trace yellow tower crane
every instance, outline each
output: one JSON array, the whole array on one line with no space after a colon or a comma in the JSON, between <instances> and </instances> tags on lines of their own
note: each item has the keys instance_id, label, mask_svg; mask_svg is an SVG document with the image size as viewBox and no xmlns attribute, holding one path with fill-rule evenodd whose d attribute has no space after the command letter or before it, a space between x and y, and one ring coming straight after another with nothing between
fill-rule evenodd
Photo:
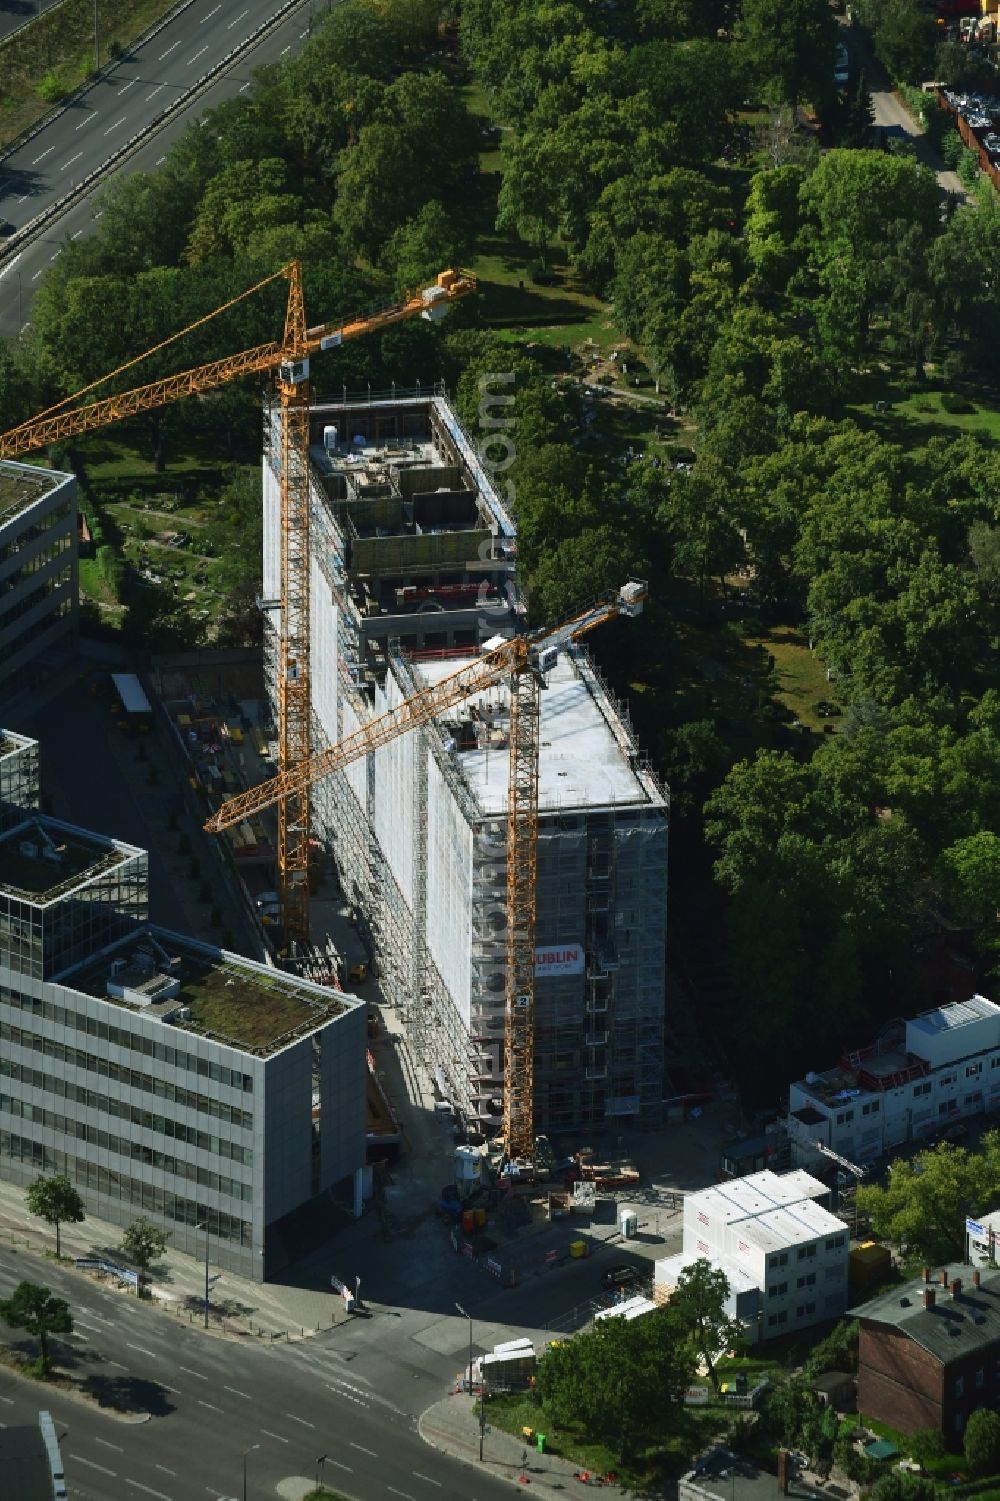
<instances>
[{"instance_id":1,"label":"yellow tower crane","mask_svg":"<svg viewBox=\"0 0 1000 1501\"><path fill-rule=\"evenodd\" d=\"M639 615L647 595L646 583L632 580L617 591L554 627L503 642L436 684L421 691L302 764L226 801L204 827L216 833L283 800L305 795L314 784L485 689L507 681L510 688L509 770L506 833L506 967L503 1103L504 1148L511 1159L534 1158L534 1020L540 688L562 650L608 619Z\"/></svg>"},{"instance_id":2,"label":"yellow tower crane","mask_svg":"<svg viewBox=\"0 0 1000 1501\"><path fill-rule=\"evenodd\" d=\"M309 926L308 867L310 809L308 784L294 775L310 758L309 588L309 363L311 355L417 315L437 320L455 300L475 290L476 278L450 269L439 274L434 285L343 323L306 328L301 263L296 259L199 320L1 436L0 459L13 459L57 441L100 429L110 423L210 390L248 375L276 370L281 412L280 447L281 613L278 672L279 764L281 773L295 780L296 791L278 800L278 885L286 940L307 938ZM282 338L119 393L70 407L101 386L175 343L281 277L290 282Z\"/></svg>"}]
</instances>

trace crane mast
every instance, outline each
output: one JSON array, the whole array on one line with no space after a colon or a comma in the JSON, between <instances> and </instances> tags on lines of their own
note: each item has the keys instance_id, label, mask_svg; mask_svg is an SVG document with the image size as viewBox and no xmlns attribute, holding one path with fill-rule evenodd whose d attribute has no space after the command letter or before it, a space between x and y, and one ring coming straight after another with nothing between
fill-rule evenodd
<instances>
[{"instance_id":1,"label":"crane mast","mask_svg":"<svg viewBox=\"0 0 1000 1501\"><path fill-rule=\"evenodd\" d=\"M278 663L278 727L279 767L292 771L309 760L311 704L309 640L310 596L309 361L301 278L297 262L290 281L283 345L288 355L277 370L280 402L280 625ZM310 792L306 785L278 802L278 866L279 896L286 944L309 939L309 862Z\"/></svg>"},{"instance_id":2,"label":"crane mast","mask_svg":"<svg viewBox=\"0 0 1000 1501\"><path fill-rule=\"evenodd\" d=\"M250 816L306 792L316 783L485 689L508 681L510 693L509 771L506 834L506 959L503 1116L504 1149L512 1160L534 1156L534 1027L540 695L545 673L554 665L560 651L608 619L640 614L647 595L646 583L634 581L553 628L498 643L479 657L308 760L225 802L204 827L217 833Z\"/></svg>"},{"instance_id":3,"label":"crane mast","mask_svg":"<svg viewBox=\"0 0 1000 1501\"><path fill-rule=\"evenodd\" d=\"M293 789L278 800L278 885L286 940L309 937L309 869L310 783L298 774L309 764L311 704L309 650L310 601L309 522L309 356L417 315L432 319L442 316L453 300L476 290L476 277L451 270L440 272L433 285L345 323L306 327L301 263L296 259L179 332L0 436L0 459L13 459L53 442L103 428L107 424L210 390L249 374L276 371L280 405L279 483L280 489L280 626L278 672L279 767ZM71 407L96 389L170 346L279 278L289 281L283 338L113 395Z\"/></svg>"}]
</instances>

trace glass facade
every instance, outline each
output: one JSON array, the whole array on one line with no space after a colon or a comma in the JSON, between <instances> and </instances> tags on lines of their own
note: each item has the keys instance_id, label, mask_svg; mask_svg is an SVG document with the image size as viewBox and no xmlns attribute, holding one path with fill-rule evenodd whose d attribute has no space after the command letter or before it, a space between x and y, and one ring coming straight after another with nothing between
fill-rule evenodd
<instances>
[{"instance_id":1,"label":"glass facade","mask_svg":"<svg viewBox=\"0 0 1000 1501\"><path fill-rule=\"evenodd\" d=\"M22 821L26 813L37 808L39 803L39 767L38 742L0 729L0 834Z\"/></svg>"},{"instance_id":2,"label":"glass facade","mask_svg":"<svg viewBox=\"0 0 1000 1501\"><path fill-rule=\"evenodd\" d=\"M48 839L49 847L70 837L78 853L81 831L43 818L15 828L0 845L0 961L14 973L47 980L126 935L148 919L148 854L143 850L84 835L89 847L77 873L60 880L59 864L51 863L44 867L44 879L29 890L30 883L21 873L25 862L19 853ZM46 889L43 880L50 878L53 883ZM14 868L6 871L7 856Z\"/></svg>"},{"instance_id":3,"label":"glass facade","mask_svg":"<svg viewBox=\"0 0 1000 1501\"><path fill-rule=\"evenodd\" d=\"M0 513L0 689L7 700L33 682L40 655L75 631L78 613L78 539L75 477L48 471L39 471L23 465L0 463L0 479L15 491L24 486L24 503Z\"/></svg>"}]
</instances>

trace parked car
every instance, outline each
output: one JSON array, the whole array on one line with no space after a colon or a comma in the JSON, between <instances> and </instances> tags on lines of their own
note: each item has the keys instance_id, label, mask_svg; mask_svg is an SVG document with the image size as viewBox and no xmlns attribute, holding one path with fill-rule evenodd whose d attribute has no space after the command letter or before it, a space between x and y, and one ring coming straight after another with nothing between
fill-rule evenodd
<instances>
[{"instance_id":1,"label":"parked car","mask_svg":"<svg viewBox=\"0 0 1000 1501\"><path fill-rule=\"evenodd\" d=\"M643 1276L639 1269L631 1265L623 1264L606 1269L601 1275L601 1284L603 1288L610 1290L633 1286L643 1281Z\"/></svg>"}]
</instances>

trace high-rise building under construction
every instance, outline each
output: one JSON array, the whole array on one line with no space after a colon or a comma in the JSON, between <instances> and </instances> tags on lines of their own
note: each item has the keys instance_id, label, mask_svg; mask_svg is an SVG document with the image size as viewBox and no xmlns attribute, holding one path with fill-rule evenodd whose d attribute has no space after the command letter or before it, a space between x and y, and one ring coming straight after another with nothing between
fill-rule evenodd
<instances>
[{"instance_id":1,"label":"high-rise building under construction","mask_svg":"<svg viewBox=\"0 0 1000 1501\"><path fill-rule=\"evenodd\" d=\"M310 657L313 749L333 743L459 666L493 637L509 637L523 627L524 603L517 577L515 523L442 390L318 402L311 411ZM582 648L574 647L551 669L541 698L535 1028L535 1130L548 1134L658 1118L664 1095L664 1000L668 799L637 747L625 716ZM493 689L451 711L443 720L405 735L313 788L312 835L336 861L344 888L365 926L386 999L401 1008L410 1040L439 1088L471 1123L499 1126L502 1082L508 705L506 689ZM280 548L277 411L265 414L264 606L268 690L275 713Z\"/></svg>"}]
</instances>

